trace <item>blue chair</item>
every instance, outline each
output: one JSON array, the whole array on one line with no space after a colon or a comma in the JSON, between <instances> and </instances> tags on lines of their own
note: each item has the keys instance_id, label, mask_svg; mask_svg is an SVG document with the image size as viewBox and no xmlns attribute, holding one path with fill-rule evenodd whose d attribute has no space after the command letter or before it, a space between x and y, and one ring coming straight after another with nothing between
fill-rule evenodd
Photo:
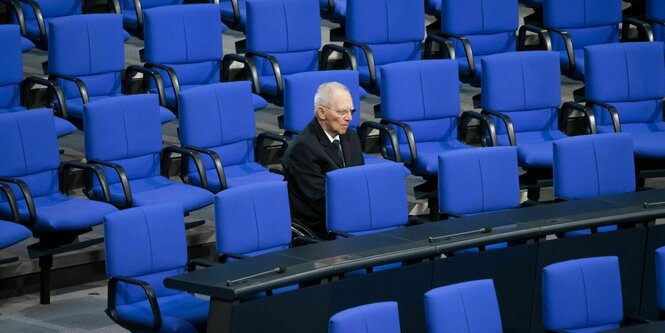
<instances>
[{"instance_id":1,"label":"blue chair","mask_svg":"<svg viewBox=\"0 0 665 333\"><path fill-rule=\"evenodd\" d=\"M313 0L262 0L247 2L247 44L245 56L253 61L256 65L259 89L262 95L279 105L283 103L283 78L291 74L305 72L317 71L319 67L319 49L321 45L321 35L319 11L318 4ZM347 69L355 69L355 60L351 50L333 44L323 45L321 66L324 70L327 66L327 59L333 51L343 54Z\"/></svg>"},{"instance_id":2,"label":"blue chair","mask_svg":"<svg viewBox=\"0 0 665 333\"><path fill-rule=\"evenodd\" d=\"M623 308L619 264L618 257L595 257L571 260L548 265L542 269L543 321L544 329L560 332L597 332L619 327L623 317Z\"/></svg>"},{"instance_id":3,"label":"blue chair","mask_svg":"<svg viewBox=\"0 0 665 333\"><path fill-rule=\"evenodd\" d=\"M635 25L647 39L652 41L653 37L644 24L632 18L622 19L622 4L621 0L596 1L592 0L543 0L543 24L545 29L549 31L552 43L552 49L559 52L562 74L576 80L585 80L585 64L584 47L592 45L612 43L618 43L620 35L619 24L623 22L624 32L631 25Z\"/></svg>"},{"instance_id":4,"label":"blue chair","mask_svg":"<svg viewBox=\"0 0 665 333\"><path fill-rule=\"evenodd\" d=\"M11 207L11 219L7 220L0 220L0 250L10 247L32 236L32 234L30 230L20 222L18 207ZM4 195L3 199L7 197L13 197L13 192L11 187L3 183L0 183L0 190ZM9 257L0 259L0 265L10 263L18 260L18 257Z\"/></svg>"},{"instance_id":5,"label":"blue chair","mask_svg":"<svg viewBox=\"0 0 665 333\"><path fill-rule=\"evenodd\" d=\"M0 43L3 47L0 51L0 65L3 69L0 73L0 114L5 113L22 112L27 110L28 98L31 88L36 85L47 87L48 100L52 100L56 99L60 102L54 112L62 117L53 117L56 128L56 135L60 137L74 133L77 128L66 120L67 116L66 108L63 107L64 96L60 88L54 83L39 77L29 77L22 81L23 77L23 71L22 56L20 48L20 38L19 27L14 25L0 25Z\"/></svg>"},{"instance_id":6,"label":"blue chair","mask_svg":"<svg viewBox=\"0 0 665 333\"><path fill-rule=\"evenodd\" d=\"M552 142L566 137L566 125L571 112L575 110L582 112L587 118L587 133L595 133L594 119L591 110L579 104L567 102L560 106L561 100L561 81L557 52L532 51L507 53L488 56L483 59L482 88L482 101L483 113L492 117L496 124L498 144L503 146L508 145L517 146L518 164L528 172L520 177L521 186L529 189L529 198L537 202L541 186L551 186L551 170L553 161Z\"/></svg>"},{"instance_id":7,"label":"blue chair","mask_svg":"<svg viewBox=\"0 0 665 333\"><path fill-rule=\"evenodd\" d=\"M625 132L632 134L634 152L637 166L639 184L638 188L643 186L644 177L652 175L643 173L651 169L664 169L662 163L665 158L665 148L660 143L665 137L665 122L663 122L663 97L665 97L665 68L663 43L627 43L591 46L584 49L587 69L586 89L587 105L591 107L596 115L598 133Z\"/></svg>"},{"instance_id":8,"label":"blue chair","mask_svg":"<svg viewBox=\"0 0 665 333\"><path fill-rule=\"evenodd\" d=\"M116 8L116 13L121 14L123 18L123 26L128 31L139 38L143 38L144 18L144 11L152 8L164 6L182 5L184 0L113 0L116 4L118 8Z\"/></svg>"},{"instance_id":9,"label":"blue chair","mask_svg":"<svg viewBox=\"0 0 665 333\"><path fill-rule=\"evenodd\" d=\"M9 18L8 20L11 22L15 22L20 28L21 39L20 44L22 52L26 52L35 48L35 44L24 36L28 33L27 32L24 13L20 3L13 0L0 0L0 4L2 4L5 6L6 14Z\"/></svg>"},{"instance_id":10,"label":"blue chair","mask_svg":"<svg viewBox=\"0 0 665 333\"><path fill-rule=\"evenodd\" d=\"M284 176L267 171L269 170L260 164L264 140L278 140L285 144L286 138L270 133L262 133L256 136L256 127L252 104L251 86L249 82L237 82L219 83L190 89L181 93L180 106L180 144L201 154L205 170L205 181L201 181L194 163L190 159L188 167L188 179L190 183L200 186L205 182L208 190L218 192L226 189L254 183L272 181L282 181Z\"/></svg>"},{"instance_id":11,"label":"blue chair","mask_svg":"<svg viewBox=\"0 0 665 333\"><path fill-rule=\"evenodd\" d=\"M655 250L655 266L656 282L657 302L658 308L660 312L659 319L665 319L665 247L661 247Z\"/></svg>"},{"instance_id":12,"label":"blue chair","mask_svg":"<svg viewBox=\"0 0 665 333\"><path fill-rule=\"evenodd\" d=\"M106 215L104 219L106 271L108 279L108 305L106 312L113 321L125 328L135 332L153 331L158 332L205 332L209 309L209 301L198 298L192 294L164 287L163 280L168 277L184 273L187 262L187 247L183 219L183 209L179 204L169 203L129 209Z\"/></svg>"},{"instance_id":13,"label":"blue chair","mask_svg":"<svg viewBox=\"0 0 665 333\"><path fill-rule=\"evenodd\" d=\"M665 42L665 4L663 1L653 0L646 0L646 19L651 25L655 42L656 41Z\"/></svg>"},{"instance_id":14,"label":"blue chair","mask_svg":"<svg viewBox=\"0 0 665 333\"><path fill-rule=\"evenodd\" d=\"M330 318L328 328L328 333L346 333L350 332L359 333L400 333L400 328L398 306L396 302L380 302L363 305L348 309L337 313Z\"/></svg>"},{"instance_id":15,"label":"blue chair","mask_svg":"<svg viewBox=\"0 0 665 333\"><path fill-rule=\"evenodd\" d=\"M179 94L183 91L195 87L217 83L228 73L229 68L222 69L222 36L219 30L220 15L218 8L214 5L197 4L197 5L166 6L149 9L144 12L145 22L144 33L145 41L144 58L146 68L154 70L163 77L166 102L166 106L177 113ZM266 107L267 101L254 94L253 99L254 110L258 110ZM246 62L247 70L251 71L248 67L254 67L252 63ZM159 88L153 85L151 91L156 92Z\"/></svg>"},{"instance_id":16,"label":"blue chair","mask_svg":"<svg viewBox=\"0 0 665 333\"><path fill-rule=\"evenodd\" d=\"M94 101L121 95L128 92L128 86L132 77L138 73L142 73L145 79L149 78L157 83L161 106L165 105L163 87L161 77L152 71L137 65L129 66L125 70L123 81L122 76L125 62L122 22L121 16L113 14L88 14L64 17L55 19L49 23L50 45L48 52L48 65L49 79L57 83L64 91L68 116L79 120L83 118L84 105ZM160 108L160 117L162 124L175 119L174 113L165 108Z\"/></svg>"},{"instance_id":17,"label":"blue chair","mask_svg":"<svg viewBox=\"0 0 665 333\"><path fill-rule=\"evenodd\" d=\"M99 166L104 170L109 184L94 184L94 195L100 197L102 193L109 193L112 204L123 208L145 206L158 203L173 202L180 203L186 214L213 203L213 194L201 188L169 180L169 164L174 153L180 153L184 157L195 160L200 180L204 172L203 165L198 153L181 147L171 146L162 149L162 136L159 118L159 107L157 101L157 96L142 94L109 98L86 104L84 113L85 133L85 156L88 163Z\"/></svg>"},{"instance_id":18,"label":"blue chair","mask_svg":"<svg viewBox=\"0 0 665 333\"><path fill-rule=\"evenodd\" d=\"M19 221L28 227L39 241L27 247L30 259L39 258L41 280L40 299L42 304L48 304L50 300L50 272L54 254L78 249L101 242L101 238L78 242L78 236L91 230L91 228L102 223L102 216L116 210L113 206L102 202L79 199L67 196L67 185L72 169L83 169L85 177L96 175L97 182L104 182L105 178L98 168L78 162L68 162L61 166L52 112L48 110L36 110L28 112L17 112L0 114L0 142L8 143L0 156L0 183L10 186L14 191L0 199L0 219Z\"/></svg>"},{"instance_id":19,"label":"blue chair","mask_svg":"<svg viewBox=\"0 0 665 333\"><path fill-rule=\"evenodd\" d=\"M82 14L82 0L62 0L58 1L36 0L17 0L20 4L23 11L26 29L26 36L38 47L45 50L48 48L49 24L52 20L56 18Z\"/></svg>"},{"instance_id":20,"label":"blue chair","mask_svg":"<svg viewBox=\"0 0 665 333\"><path fill-rule=\"evenodd\" d=\"M421 59L421 46L424 35L424 2L420 0L367 0L365 1L351 1L347 3L346 32L345 47L352 48L356 58L361 85L373 93L379 94L381 90L381 67L390 63L416 60Z\"/></svg>"},{"instance_id":21,"label":"blue chair","mask_svg":"<svg viewBox=\"0 0 665 333\"><path fill-rule=\"evenodd\" d=\"M429 333L454 333L458 332L481 333L502 333L501 318L493 281L489 279L464 282L436 288L429 291L424 295L425 313Z\"/></svg>"}]
</instances>

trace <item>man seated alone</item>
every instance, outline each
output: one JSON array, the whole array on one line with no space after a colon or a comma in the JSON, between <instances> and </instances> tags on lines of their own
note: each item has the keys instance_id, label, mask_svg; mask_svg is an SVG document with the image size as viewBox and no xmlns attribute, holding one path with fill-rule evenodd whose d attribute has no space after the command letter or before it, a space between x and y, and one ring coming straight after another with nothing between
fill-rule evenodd
<instances>
[{"instance_id":1,"label":"man seated alone","mask_svg":"<svg viewBox=\"0 0 665 333\"><path fill-rule=\"evenodd\" d=\"M315 97L314 118L289 146L284 155L282 164L288 185L290 205L293 222L306 227L322 239L326 239L327 235L325 220L325 173L339 168L363 165L364 160L359 139L356 133L348 128L355 111L352 98L347 87L337 82L327 82L318 87Z\"/></svg>"}]
</instances>

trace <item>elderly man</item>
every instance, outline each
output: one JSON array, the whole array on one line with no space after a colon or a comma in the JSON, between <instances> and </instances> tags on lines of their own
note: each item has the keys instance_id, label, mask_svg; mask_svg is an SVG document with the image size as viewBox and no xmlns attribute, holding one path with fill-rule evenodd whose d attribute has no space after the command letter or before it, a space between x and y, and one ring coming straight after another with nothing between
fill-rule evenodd
<instances>
[{"instance_id":1,"label":"elderly man","mask_svg":"<svg viewBox=\"0 0 665 333\"><path fill-rule=\"evenodd\" d=\"M364 160L357 134L350 130L349 126L355 111L351 96L346 86L336 82L329 82L321 85L316 92L314 118L289 146L286 151L282 162L288 184L291 213L294 222L299 224L314 232L320 238L325 239L327 232L325 222L325 172L345 167L363 165Z\"/></svg>"}]
</instances>

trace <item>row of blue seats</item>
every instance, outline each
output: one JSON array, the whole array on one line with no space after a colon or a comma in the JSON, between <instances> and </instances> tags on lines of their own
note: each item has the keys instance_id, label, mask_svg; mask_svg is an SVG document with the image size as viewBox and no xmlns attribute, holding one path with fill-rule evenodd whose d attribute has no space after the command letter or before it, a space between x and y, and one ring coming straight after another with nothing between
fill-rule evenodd
<instances>
[{"instance_id":1,"label":"row of blue seats","mask_svg":"<svg viewBox=\"0 0 665 333\"><path fill-rule=\"evenodd\" d=\"M623 310L620 264L616 256L575 259L556 263L544 267L542 273L543 315L543 327L549 331L556 332L599 332L614 329L630 323ZM424 300L427 328L430 333L479 332L502 332L501 315L492 280L475 280L435 288L425 293ZM354 332L364 333L385 332L401 332L397 302L381 302L359 306L342 311L330 317L328 333ZM656 250L656 276L658 295L658 305L661 311L665 311L665 246Z\"/></svg>"}]
</instances>

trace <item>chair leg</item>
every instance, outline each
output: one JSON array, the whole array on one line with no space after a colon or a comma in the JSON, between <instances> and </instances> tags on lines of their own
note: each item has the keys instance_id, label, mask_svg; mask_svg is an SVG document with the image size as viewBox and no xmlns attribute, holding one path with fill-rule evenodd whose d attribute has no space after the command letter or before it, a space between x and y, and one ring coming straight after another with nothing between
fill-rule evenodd
<instances>
[{"instance_id":1,"label":"chair leg","mask_svg":"<svg viewBox=\"0 0 665 333\"><path fill-rule=\"evenodd\" d=\"M50 304L50 292L51 290L50 285L51 275L51 271L53 260L53 255L46 255L39 257L40 275L40 304Z\"/></svg>"}]
</instances>

